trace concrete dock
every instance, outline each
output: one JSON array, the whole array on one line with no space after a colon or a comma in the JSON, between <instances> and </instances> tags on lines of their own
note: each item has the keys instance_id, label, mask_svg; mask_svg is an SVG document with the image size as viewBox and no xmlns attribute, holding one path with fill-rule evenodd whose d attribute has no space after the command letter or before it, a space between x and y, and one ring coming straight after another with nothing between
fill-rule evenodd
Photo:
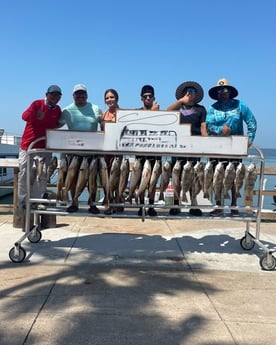
<instances>
[{"instance_id":1,"label":"concrete dock","mask_svg":"<svg viewBox=\"0 0 276 345\"><path fill-rule=\"evenodd\" d=\"M57 217L57 227L43 230L40 242L32 244L26 239L22 244L27 253L25 262L16 264L11 262L8 254L13 245L23 234L21 229L13 228L13 218L11 214L0 214L0 268L0 345L137 345L271 345L276 344L276 271L263 271L258 263L263 251L257 246L248 251L241 248L240 241L245 231L245 222L230 219L222 220L187 219L183 220L148 219L144 222L138 219L120 219L88 217ZM276 247L276 222L261 222L261 241L274 251ZM254 235L255 225L252 221L251 226Z\"/></svg>"}]
</instances>

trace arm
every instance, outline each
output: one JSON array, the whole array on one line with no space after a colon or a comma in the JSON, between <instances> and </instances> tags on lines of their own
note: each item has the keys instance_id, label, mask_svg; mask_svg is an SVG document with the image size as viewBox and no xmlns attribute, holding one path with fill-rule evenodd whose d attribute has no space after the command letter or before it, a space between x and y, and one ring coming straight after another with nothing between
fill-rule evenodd
<instances>
[{"instance_id":1,"label":"arm","mask_svg":"<svg viewBox=\"0 0 276 345\"><path fill-rule=\"evenodd\" d=\"M187 94L186 94L181 98L179 99L175 102L168 106L167 110L171 111L175 110L179 110L182 105L184 104L184 105L188 103L189 103L189 98Z\"/></svg>"},{"instance_id":2,"label":"arm","mask_svg":"<svg viewBox=\"0 0 276 345\"><path fill-rule=\"evenodd\" d=\"M255 138L257 127L257 123L256 119L254 115L247 105L242 102L241 101L241 106L243 119L247 126L247 131L248 141L249 147L252 144Z\"/></svg>"},{"instance_id":3,"label":"arm","mask_svg":"<svg viewBox=\"0 0 276 345\"><path fill-rule=\"evenodd\" d=\"M43 118L43 114L44 114L40 103L39 101L35 101L23 112L22 117L22 119L27 122L33 122L34 120Z\"/></svg>"}]
</instances>

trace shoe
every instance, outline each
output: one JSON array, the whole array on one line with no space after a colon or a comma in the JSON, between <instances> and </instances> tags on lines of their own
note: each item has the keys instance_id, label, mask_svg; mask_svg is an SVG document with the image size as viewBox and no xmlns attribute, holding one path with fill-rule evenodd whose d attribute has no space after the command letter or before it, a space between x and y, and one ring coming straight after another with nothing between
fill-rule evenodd
<instances>
[{"instance_id":1,"label":"shoe","mask_svg":"<svg viewBox=\"0 0 276 345\"><path fill-rule=\"evenodd\" d=\"M153 208L149 208L147 212L148 215L153 217L157 216L157 213L155 209Z\"/></svg>"},{"instance_id":2,"label":"shoe","mask_svg":"<svg viewBox=\"0 0 276 345\"><path fill-rule=\"evenodd\" d=\"M139 208L138 212L138 216L142 216L143 214L143 208ZM145 216L147 213L145 209L145 211Z\"/></svg>"},{"instance_id":3,"label":"shoe","mask_svg":"<svg viewBox=\"0 0 276 345\"><path fill-rule=\"evenodd\" d=\"M202 216L202 211L200 209L192 208L189 210L190 215L197 216Z\"/></svg>"},{"instance_id":4,"label":"shoe","mask_svg":"<svg viewBox=\"0 0 276 345\"><path fill-rule=\"evenodd\" d=\"M70 206L65 210L70 213L77 212L79 208L77 207L79 206L73 205Z\"/></svg>"},{"instance_id":5,"label":"shoe","mask_svg":"<svg viewBox=\"0 0 276 345\"><path fill-rule=\"evenodd\" d=\"M117 207L116 210L117 213L123 213L124 211L124 207Z\"/></svg>"},{"instance_id":6,"label":"shoe","mask_svg":"<svg viewBox=\"0 0 276 345\"><path fill-rule=\"evenodd\" d=\"M234 209L232 209L231 212L231 216L234 217L239 217L240 215L239 211Z\"/></svg>"},{"instance_id":7,"label":"shoe","mask_svg":"<svg viewBox=\"0 0 276 345\"><path fill-rule=\"evenodd\" d=\"M179 208L171 208L169 212L170 215L177 215L181 213L179 212L181 212Z\"/></svg>"},{"instance_id":8,"label":"shoe","mask_svg":"<svg viewBox=\"0 0 276 345\"><path fill-rule=\"evenodd\" d=\"M110 207L104 210L104 212L105 215L110 215L114 213L116 213L116 209L112 207Z\"/></svg>"},{"instance_id":9,"label":"shoe","mask_svg":"<svg viewBox=\"0 0 276 345\"><path fill-rule=\"evenodd\" d=\"M223 210L221 209L216 209L212 211L208 214L213 217L218 217L223 215Z\"/></svg>"},{"instance_id":10,"label":"shoe","mask_svg":"<svg viewBox=\"0 0 276 345\"><path fill-rule=\"evenodd\" d=\"M90 213L95 214L99 214L100 212L100 211L97 207L96 205L92 205L88 210Z\"/></svg>"}]
</instances>

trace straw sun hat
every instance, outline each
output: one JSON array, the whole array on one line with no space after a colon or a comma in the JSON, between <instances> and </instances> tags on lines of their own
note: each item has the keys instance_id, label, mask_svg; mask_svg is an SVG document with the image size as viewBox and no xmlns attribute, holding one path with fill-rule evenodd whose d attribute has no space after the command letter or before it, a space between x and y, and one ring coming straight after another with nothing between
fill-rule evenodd
<instances>
[{"instance_id":1,"label":"straw sun hat","mask_svg":"<svg viewBox=\"0 0 276 345\"><path fill-rule=\"evenodd\" d=\"M224 78L220 78L222 79L219 79L216 86L211 88L208 93L211 98L217 100L218 98L218 90L221 89L226 88L229 90L231 99L237 97L238 93L237 89L229 84L228 80Z\"/></svg>"}]
</instances>

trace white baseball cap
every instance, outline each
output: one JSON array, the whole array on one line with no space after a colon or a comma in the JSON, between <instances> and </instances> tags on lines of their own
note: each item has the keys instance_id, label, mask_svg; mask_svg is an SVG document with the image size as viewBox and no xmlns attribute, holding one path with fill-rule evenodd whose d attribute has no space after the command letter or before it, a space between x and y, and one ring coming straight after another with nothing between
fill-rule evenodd
<instances>
[{"instance_id":1,"label":"white baseball cap","mask_svg":"<svg viewBox=\"0 0 276 345\"><path fill-rule=\"evenodd\" d=\"M77 92L78 91L82 91L87 92L87 89L85 85L81 84L76 84L78 85L75 85L73 89L73 93Z\"/></svg>"}]
</instances>

